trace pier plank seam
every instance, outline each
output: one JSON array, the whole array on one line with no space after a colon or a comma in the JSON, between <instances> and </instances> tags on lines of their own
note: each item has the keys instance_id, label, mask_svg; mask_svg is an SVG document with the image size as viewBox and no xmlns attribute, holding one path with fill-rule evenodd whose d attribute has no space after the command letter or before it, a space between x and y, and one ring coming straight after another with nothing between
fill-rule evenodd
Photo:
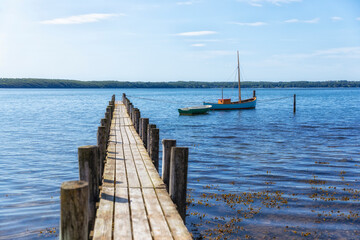
<instances>
[{"instance_id":1,"label":"pier plank seam","mask_svg":"<svg viewBox=\"0 0 360 240\"><path fill-rule=\"evenodd\" d=\"M97 229L104 231L105 228L109 232L109 228L99 226L111 222L106 218L104 222L103 210L98 211L94 232L94 239L192 239L190 234L184 224L174 205L166 191L165 186L155 168L145 148L141 139L137 133L123 104L116 101L113 120L111 126L111 140L109 141L107 161L104 172L102 197L101 197L99 210L102 206L108 207L112 204L105 204L105 201L113 201L112 209L105 210L112 213L111 233L103 234L100 238ZM112 198L109 194L113 194Z\"/></svg>"}]
</instances>

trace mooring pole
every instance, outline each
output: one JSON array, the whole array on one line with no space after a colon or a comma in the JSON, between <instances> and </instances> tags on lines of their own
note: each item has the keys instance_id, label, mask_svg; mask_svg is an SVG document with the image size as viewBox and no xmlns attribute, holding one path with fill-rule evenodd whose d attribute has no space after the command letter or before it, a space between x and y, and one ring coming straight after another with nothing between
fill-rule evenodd
<instances>
[{"instance_id":1,"label":"mooring pole","mask_svg":"<svg viewBox=\"0 0 360 240\"><path fill-rule=\"evenodd\" d=\"M293 107L293 112L296 113L296 94L294 94Z\"/></svg>"},{"instance_id":2,"label":"mooring pole","mask_svg":"<svg viewBox=\"0 0 360 240\"><path fill-rule=\"evenodd\" d=\"M188 148L184 147L171 147L170 171L169 192L171 198L177 207L178 211L184 222L185 222L186 210L186 196L187 182L188 160Z\"/></svg>"},{"instance_id":3,"label":"mooring pole","mask_svg":"<svg viewBox=\"0 0 360 240\"><path fill-rule=\"evenodd\" d=\"M149 122L149 118L142 118L141 121L141 138L145 147L146 149L147 147L147 130Z\"/></svg>"},{"instance_id":4,"label":"mooring pole","mask_svg":"<svg viewBox=\"0 0 360 240\"><path fill-rule=\"evenodd\" d=\"M146 148L148 153L150 154L150 150L151 146L150 147L151 142L150 141L150 129L152 128L156 128L156 125L154 124L148 124L147 127L147 135L146 139L147 137L146 145L147 143Z\"/></svg>"},{"instance_id":5,"label":"mooring pole","mask_svg":"<svg viewBox=\"0 0 360 240\"><path fill-rule=\"evenodd\" d=\"M71 181L67 182L63 182L61 186L61 207L60 230L60 240L70 240L75 239L84 240L88 240L89 233L88 224L88 202L89 194L88 183L84 181Z\"/></svg>"},{"instance_id":6,"label":"mooring pole","mask_svg":"<svg viewBox=\"0 0 360 240\"><path fill-rule=\"evenodd\" d=\"M152 161L157 171L159 171L159 129L155 128L151 128L149 129L150 131L149 135L150 137L150 150L149 154Z\"/></svg>"},{"instance_id":7,"label":"mooring pole","mask_svg":"<svg viewBox=\"0 0 360 240\"><path fill-rule=\"evenodd\" d=\"M80 180L88 182L89 195L88 212L88 229L92 229L95 223L96 209L96 203L99 199L99 176L100 168L98 146L83 146L78 148L79 173Z\"/></svg>"},{"instance_id":8,"label":"mooring pole","mask_svg":"<svg viewBox=\"0 0 360 240\"><path fill-rule=\"evenodd\" d=\"M168 139L163 139L162 142L162 178L166 186L166 189L169 193L169 187L170 169L170 162L171 152L171 148L176 146L176 140Z\"/></svg>"}]
</instances>

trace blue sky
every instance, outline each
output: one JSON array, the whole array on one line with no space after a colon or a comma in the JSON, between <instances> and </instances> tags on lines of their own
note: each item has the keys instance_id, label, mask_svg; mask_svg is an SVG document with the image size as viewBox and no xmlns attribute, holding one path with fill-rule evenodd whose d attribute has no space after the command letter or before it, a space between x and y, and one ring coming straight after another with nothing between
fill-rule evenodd
<instances>
[{"instance_id":1,"label":"blue sky","mask_svg":"<svg viewBox=\"0 0 360 240\"><path fill-rule=\"evenodd\" d=\"M350 80L360 80L360 0L187 0L183 1L143 0L122 1L116 0L0 0L0 77L28 77L91 80L146 81L234 81L233 71L236 67L236 50L240 51L242 77L247 81L292 81L305 80L316 81L345 79Z\"/></svg>"}]
</instances>

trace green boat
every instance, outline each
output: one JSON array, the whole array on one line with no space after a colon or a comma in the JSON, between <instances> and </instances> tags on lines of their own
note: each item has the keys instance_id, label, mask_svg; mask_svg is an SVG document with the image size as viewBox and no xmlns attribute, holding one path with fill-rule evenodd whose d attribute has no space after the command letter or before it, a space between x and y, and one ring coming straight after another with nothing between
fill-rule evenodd
<instances>
[{"instance_id":1,"label":"green boat","mask_svg":"<svg viewBox=\"0 0 360 240\"><path fill-rule=\"evenodd\" d=\"M203 105L201 106L196 106L184 108L178 109L180 115L188 115L203 114L207 113L211 108L213 106L209 105Z\"/></svg>"}]
</instances>

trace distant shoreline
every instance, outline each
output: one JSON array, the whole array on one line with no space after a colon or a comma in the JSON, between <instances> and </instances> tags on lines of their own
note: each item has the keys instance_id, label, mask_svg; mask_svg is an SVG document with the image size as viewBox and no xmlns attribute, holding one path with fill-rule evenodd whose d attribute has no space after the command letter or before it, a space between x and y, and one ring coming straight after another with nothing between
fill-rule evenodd
<instances>
[{"instance_id":1,"label":"distant shoreline","mask_svg":"<svg viewBox=\"0 0 360 240\"><path fill-rule=\"evenodd\" d=\"M189 81L163 82L140 82L118 81L84 81L74 80L52 79L19 78L0 78L0 88L237 88L237 82L211 82ZM241 83L241 88L356 88L360 87L360 81L336 80L338 81L302 81L280 82L268 82L264 81L252 82L245 81Z\"/></svg>"}]
</instances>

